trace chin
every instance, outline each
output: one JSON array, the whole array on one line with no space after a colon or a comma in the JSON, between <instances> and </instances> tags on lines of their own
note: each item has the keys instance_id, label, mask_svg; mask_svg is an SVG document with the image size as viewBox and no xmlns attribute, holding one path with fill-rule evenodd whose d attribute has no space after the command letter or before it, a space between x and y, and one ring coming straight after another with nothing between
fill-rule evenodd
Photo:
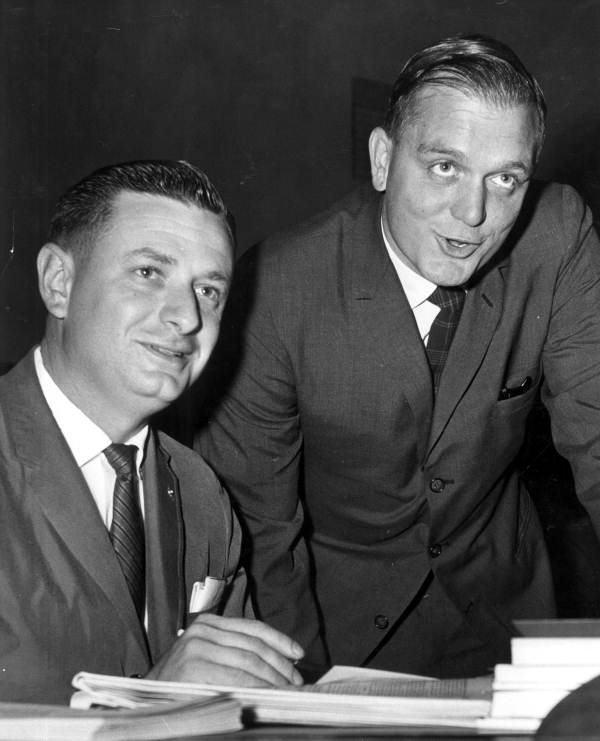
<instances>
[{"instance_id":1,"label":"chin","mask_svg":"<svg viewBox=\"0 0 600 741\"><path fill-rule=\"evenodd\" d=\"M472 264L466 265L462 264L458 265L443 266L439 271L432 271L430 280L437 285L452 287L464 285L471 277L478 266Z\"/></svg>"},{"instance_id":2,"label":"chin","mask_svg":"<svg viewBox=\"0 0 600 741\"><path fill-rule=\"evenodd\" d=\"M176 383L171 380L165 381L163 380L158 383L147 384L143 389L140 389L140 395L145 397L151 403L154 408L153 414L157 412L161 411L174 402L181 396L188 386L187 384L182 382Z\"/></svg>"},{"instance_id":3,"label":"chin","mask_svg":"<svg viewBox=\"0 0 600 741\"><path fill-rule=\"evenodd\" d=\"M454 287L462 285L467 281L470 275L459 274L455 271L450 272L448 271L443 271L438 273L432 273L427 276L428 280L429 280L436 285L447 287Z\"/></svg>"},{"instance_id":4,"label":"chin","mask_svg":"<svg viewBox=\"0 0 600 741\"><path fill-rule=\"evenodd\" d=\"M162 408L169 405L173 403L183 394L187 387L183 385L177 387L163 388L157 395L157 399L159 403L162 403Z\"/></svg>"}]
</instances>

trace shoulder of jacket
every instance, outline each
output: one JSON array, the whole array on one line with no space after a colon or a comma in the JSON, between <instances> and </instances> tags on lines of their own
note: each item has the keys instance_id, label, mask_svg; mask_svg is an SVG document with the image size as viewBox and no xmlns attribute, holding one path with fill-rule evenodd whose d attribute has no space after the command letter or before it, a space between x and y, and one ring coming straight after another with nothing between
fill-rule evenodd
<instances>
[{"instance_id":1,"label":"shoulder of jacket","mask_svg":"<svg viewBox=\"0 0 600 741\"><path fill-rule=\"evenodd\" d=\"M523 205L523 216L533 221L537 219L546 223L568 226L571 222L579 223L586 209L586 205L582 197L572 185L555 182L549 182L534 180L531 184Z\"/></svg>"},{"instance_id":2,"label":"shoulder of jacket","mask_svg":"<svg viewBox=\"0 0 600 741\"><path fill-rule=\"evenodd\" d=\"M532 181L516 223L507 242L511 250L516 246L516 254L527 254L532 256L538 253L541 260L546 261L553 255L558 259L579 243L591 226L591 215L584 201L575 188L569 185L554 182Z\"/></svg>"},{"instance_id":3,"label":"shoulder of jacket","mask_svg":"<svg viewBox=\"0 0 600 741\"><path fill-rule=\"evenodd\" d=\"M253 254L260 253L262 259L277 259L281 257L287 258L301 248L304 256L307 250L322 252L324 240L330 239L334 240L343 232L345 225L353 222L366 209L372 209L379 200L380 194L375 191L369 183L356 188L324 210L292 227L275 233L256 245L247 252L248 259L252 259Z\"/></svg>"}]
</instances>

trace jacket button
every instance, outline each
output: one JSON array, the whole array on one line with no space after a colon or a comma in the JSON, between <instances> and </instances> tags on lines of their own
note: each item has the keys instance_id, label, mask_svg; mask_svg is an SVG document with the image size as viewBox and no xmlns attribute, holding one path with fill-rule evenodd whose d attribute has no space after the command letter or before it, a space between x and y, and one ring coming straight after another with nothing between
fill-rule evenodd
<instances>
[{"instance_id":1,"label":"jacket button","mask_svg":"<svg viewBox=\"0 0 600 741\"><path fill-rule=\"evenodd\" d=\"M432 558L436 558L440 556L442 552L442 546L437 543L430 546L429 546L428 550L429 554Z\"/></svg>"},{"instance_id":2,"label":"jacket button","mask_svg":"<svg viewBox=\"0 0 600 741\"><path fill-rule=\"evenodd\" d=\"M389 626L389 619L384 615L378 614L374 620L374 624L377 629L384 630Z\"/></svg>"},{"instance_id":3,"label":"jacket button","mask_svg":"<svg viewBox=\"0 0 600 741\"><path fill-rule=\"evenodd\" d=\"M446 483L443 479L439 478L431 478L429 485L430 490L434 493L439 493L443 491L445 487Z\"/></svg>"}]
</instances>

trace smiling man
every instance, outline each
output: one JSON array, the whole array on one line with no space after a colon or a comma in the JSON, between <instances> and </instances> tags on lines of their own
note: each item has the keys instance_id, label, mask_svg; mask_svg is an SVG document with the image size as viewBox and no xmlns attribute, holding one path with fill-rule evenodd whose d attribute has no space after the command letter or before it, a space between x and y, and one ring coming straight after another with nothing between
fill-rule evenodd
<instances>
[{"instance_id":1,"label":"smiling man","mask_svg":"<svg viewBox=\"0 0 600 741\"><path fill-rule=\"evenodd\" d=\"M539 393L551 415L556 447L571 463L579 495L600 529L600 311L600 250L587 209L569 187L531 182L544 137L545 105L540 87L509 48L490 38L467 36L447 39L410 58L394 86L386 122L369 137L372 183L296 229L270 239L243 257L231 306L245 323L241 359L222 402L199 435L199 447L235 497L250 537L249 561L259 615L307 647L307 665L350 664L441 676L479 675L509 657L513 618L553 616L555 610L551 575L539 521L516 469L528 415Z\"/></svg>"},{"instance_id":2,"label":"smiling man","mask_svg":"<svg viewBox=\"0 0 600 741\"><path fill-rule=\"evenodd\" d=\"M0 700L67 701L73 674L82 670L174 680L259 685L280 685L302 682L292 663L302 655L300 646L267 625L241 616L247 611L244 572L237 569L241 533L227 497L201 457L151 428L149 418L169 405L198 378L215 344L232 274L233 240L224 203L204 174L185 162L149 161L122 164L99 170L68 190L57 204L48 241L38 255L39 290L48 311L46 333L40 345L0 381L0 668Z\"/></svg>"}]
</instances>

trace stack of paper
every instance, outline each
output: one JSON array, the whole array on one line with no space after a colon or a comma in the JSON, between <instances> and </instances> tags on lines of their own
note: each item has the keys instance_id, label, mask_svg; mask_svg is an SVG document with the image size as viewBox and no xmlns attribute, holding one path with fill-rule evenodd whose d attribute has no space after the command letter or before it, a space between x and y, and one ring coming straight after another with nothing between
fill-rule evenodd
<instances>
[{"instance_id":1,"label":"stack of paper","mask_svg":"<svg viewBox=\"0 0 600 741\"><path fill-rule=\"evenodd\" d=\"M570 692L594 677L600 675L600 620L554 620L526 621L514 622L521 635L511 640L512 663L495 666L491 715L495 718L533 718L541 720L559 702Z\"/></svg>"}]
</instances>

